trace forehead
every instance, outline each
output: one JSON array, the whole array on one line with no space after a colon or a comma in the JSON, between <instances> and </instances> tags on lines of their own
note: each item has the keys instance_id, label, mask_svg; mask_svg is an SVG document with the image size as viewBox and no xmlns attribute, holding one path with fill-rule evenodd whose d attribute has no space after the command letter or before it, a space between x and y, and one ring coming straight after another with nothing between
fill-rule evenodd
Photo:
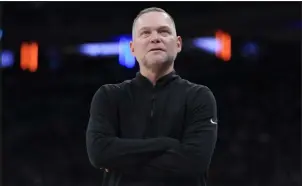
<instances>
[{"instance_id":1,"label":"forehead","mask_svg":"<svg viewBox=\"0 0 302 186\"><path fill-rule=\"evenodd\" d=\"M173 23L171 19L167 13L161 12L149 12L142 15L137 19L136 24L136 30L140 30L141 28L148 27L163 27L161 26L172 27L173 25Z\"/></svg>"}]
</instances>

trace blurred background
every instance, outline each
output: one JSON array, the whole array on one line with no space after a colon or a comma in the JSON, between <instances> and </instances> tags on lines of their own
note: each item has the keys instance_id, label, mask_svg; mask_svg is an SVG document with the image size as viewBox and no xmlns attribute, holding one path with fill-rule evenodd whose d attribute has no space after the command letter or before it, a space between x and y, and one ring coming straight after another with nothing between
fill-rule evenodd
<instances>
[{"instance_id":1,"label":"blurred background","mask_svg":"<svg viewBox=\"0 0 302 186\"><path fill-rule=\"evenodd\" d=\"M91 166L87 156L85 142L85 131L88 123L90 102L95 91L103 84L120 82L134 77L139 67L129 52L128 43L131 38L132 21L141 9L153 6L162 8L169 12L175 20L178 33L184 40L183 50L176 60L176 70L180 76L196 83L204 84L212 90L217 99L219 119L219 137L209 173L209 186L301 186L301 99L301 79L300 75L301 63L301 7L300 3L236 2L192 2L188 3L172 2L88 2L84 3L74 2L17 2L1 3L2 14L0 35L1 41L2 95L2 155L3 185L8 186L101 186L102 172Z\"/></svg>"}]
</instances>

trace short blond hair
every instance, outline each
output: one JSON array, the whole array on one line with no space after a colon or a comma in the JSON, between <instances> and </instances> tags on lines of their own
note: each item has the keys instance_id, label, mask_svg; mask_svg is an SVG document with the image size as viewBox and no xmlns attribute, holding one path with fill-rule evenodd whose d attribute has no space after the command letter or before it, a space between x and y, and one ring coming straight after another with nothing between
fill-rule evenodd
<instances>
[{"instance_id":1,"label":"short blond hair","mask_svg":"<svg viewBox=\"0 0 302 186\"><path fill-rule=\"evenodd\" d=\"M174 25L175 28L175 24L174 20L170 14L163 9L162 8L154 7L148 7L150 8L146 8L140 11L137 15L133 22L132 29L132 35L134 35L134 30L136 22L142 15L150 12L160 12L165 13L169 16L172 21Z\"/></svg>"}]
</instances>

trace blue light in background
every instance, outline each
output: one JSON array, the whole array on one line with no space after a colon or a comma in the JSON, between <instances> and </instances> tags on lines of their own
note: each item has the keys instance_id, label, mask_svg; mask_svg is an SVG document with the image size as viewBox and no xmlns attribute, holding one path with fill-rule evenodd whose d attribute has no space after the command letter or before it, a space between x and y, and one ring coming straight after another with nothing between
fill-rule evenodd
<instances>
[{"instance_id":1,"label":"blue light in background","mask_svg":"<svg viewBox=\"0 0 302 186\"><path fill-rule=\"evenodd\" d=\"M289 28L300 29L302 28L302 21L300 20L296 21L294 21L287 25Z\"/></svg>"},{"instance_id":2,"label":"blue light in background","mask_svg":"<svg viewBox=\"0 0 302 186\"><path fill-rule=\"evenodd\" d=\"M94 57L99 56L107 56L118 55L119 53L119 44L116 42L112 42L108 43L92 43L84 44L80 45L78 49L81 54L90 56Z\"/></svg>"},{"instance_id":3,"label":"blue light in background","mask_svg":"<svg viewBox=\"0 0 302 186\"><path fill-rule=\"evenodd\" d=\"M61 65L60 56L58 52L55 47L51 47L50 49L49 47L48 53L49 63L49 67L54 70L58 69L60 66Z\"/></svg>"},{"instance_id":4,"label":"blue light in background","mask_svg":"<svg viewBox=\"0 0 302 186\"><path fill-rule=\"evenodd\" d=\"M2 39L3 35L3 31L4 30L0 29L0 41Z\"/></svg>"},{"instance_id":5,"label":"blue light in background","mask_svg":"<svg viewBox=\"0 0 302 186\"><path fill-rule=\"evenodd\" d=\"M133 68L135 65L135 58L132 54L131 52L130 45L131 37L127 36L121 36L119 40L119 64L126 67L127 68Z\"/></svg>"},{"instance_id":6,"label":"blue light in background","mask_svg":"<svg viewBox=\"0 0 302 186\"><path fill-rule=\"evenodd\" d=\"M1 52L1 61L0 66L3 67L9 67L13 66L14 62L14 56L12 52L7 50L5 50Z\"/></svg>"},{"instance_id":7,"label":"blue light in background","mask_svg":"<svg viewBox=\"0 0 302 186\"><path fill-rule=\"evenodd\" d=\"M201 38L197 38L193 40L193 44L194 46L203 50L210 53L214 54L219 51L221 50L221 45L219 41L214 37L203 37Z\"/></svg>"},{"instance_id":8,"label":"blue light in background","mask_svg":"<svg viewBox=\"0 0 302 186\"><path fill-rule=\"evenodd\" d=\"M109 56L118 55L119 57L119 64L126 67L127 68L133 68L135 65L135 59L131 52L129 42L130 44L131 38L132 37L124 36L120 36L118 42L102 43L91 43L83 44L78 47L78 52L83 55L92 56L90 57L105 56Z\"/></svg>"},{"instance_id":9,"label":"blue light in background","mask_svg":"<svg viewBox=\"0 0 302 186\"><path fill-rule=\"evenodd\" d=\"M252 42L247 42L242 48L242 54L244 57L253 56L257 56L259 52L259 47L256 43Z\"/></svg>"}]
</instances>

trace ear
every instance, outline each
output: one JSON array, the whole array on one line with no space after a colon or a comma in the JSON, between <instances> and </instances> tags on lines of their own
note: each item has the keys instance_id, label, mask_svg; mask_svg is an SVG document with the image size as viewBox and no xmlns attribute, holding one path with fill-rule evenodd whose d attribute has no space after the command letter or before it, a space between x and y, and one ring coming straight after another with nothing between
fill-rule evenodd
<instances>
[{"instance_id":1,"label":"ear","mask_svg":"<svg viewBox=\"0 0 302 186\"><path fill-rule=\"evenodd\" d=\"M179 36L177 36L177 41L176 41L178 52L181 52L182 48L182 38Z\"/></svg>"},{"instance_id":2,"label":"ear","mask_svg":"<svg viewBox=\"0 0 302 186\"><path fill-rule=\"evenodd\" d=\"M134 45L133 41L130 41L130 49L133 56L135 56L134 53Z\"/></svg>"}]
</instances>

